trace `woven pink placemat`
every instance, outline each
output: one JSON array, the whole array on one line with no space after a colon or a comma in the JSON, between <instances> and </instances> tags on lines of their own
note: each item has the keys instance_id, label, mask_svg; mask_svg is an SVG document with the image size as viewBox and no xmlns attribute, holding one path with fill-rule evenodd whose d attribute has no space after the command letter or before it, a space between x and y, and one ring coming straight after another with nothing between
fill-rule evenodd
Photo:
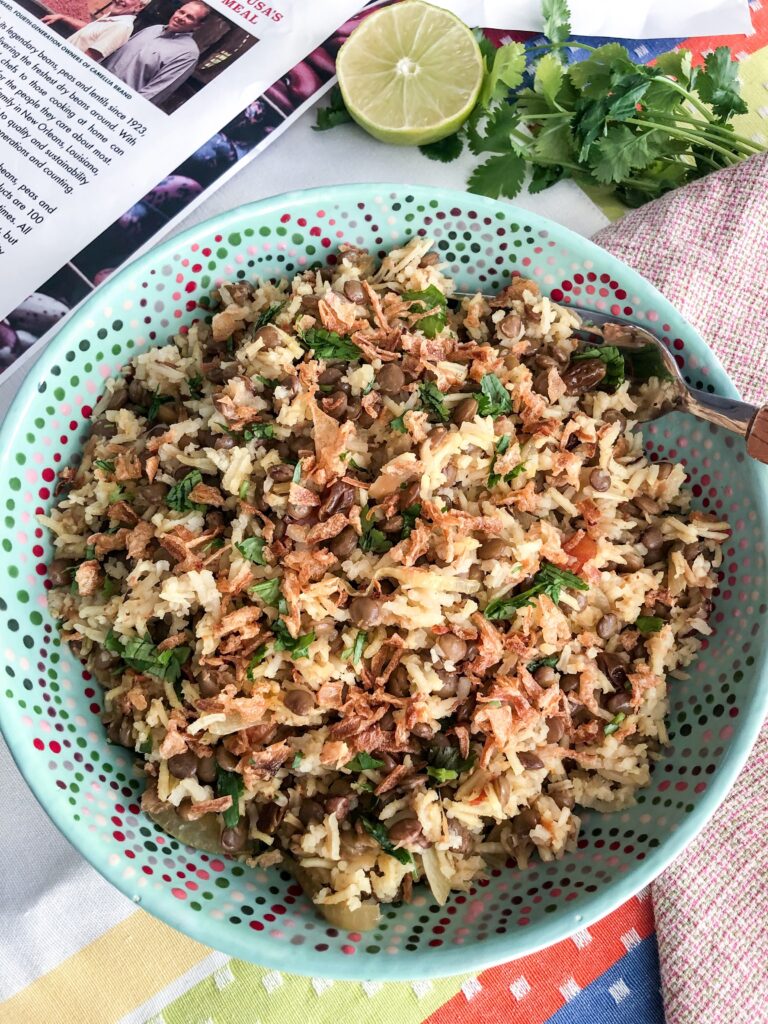
<instances>
[{"instance_id":1,"label":"woven pink placemat","mask_svg":"<svg viewBox=\"0 0 768 1024\"><path fill-rule=\"evenodd\" d=\"M706 829L652 886L667 1024L768 1024L768 729L766 725L738 782ZM644 275L687 317L717 354L745 400L760 404L768 399L768 155L704 178L624 217L595 236L595 241Z\"/></svg>"}]
</instances>

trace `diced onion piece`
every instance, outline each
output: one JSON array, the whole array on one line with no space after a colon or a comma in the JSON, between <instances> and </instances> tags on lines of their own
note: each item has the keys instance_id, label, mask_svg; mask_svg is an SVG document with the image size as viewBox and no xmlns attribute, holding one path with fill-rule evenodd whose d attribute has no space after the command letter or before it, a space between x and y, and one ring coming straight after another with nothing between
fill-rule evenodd
<instances>
[{"instance_id":1,"label":"diced onion piece","mask_svg":"<svg viewBox=\"0 0 768 1024\"><path fill-rule=\"evenodd\" d=\"M439 855L433 846L421 852L422 862L428 883L437 903L442 906L446 901L450 892L450 879L444 874Z\"/></svg>"}]
</instances>

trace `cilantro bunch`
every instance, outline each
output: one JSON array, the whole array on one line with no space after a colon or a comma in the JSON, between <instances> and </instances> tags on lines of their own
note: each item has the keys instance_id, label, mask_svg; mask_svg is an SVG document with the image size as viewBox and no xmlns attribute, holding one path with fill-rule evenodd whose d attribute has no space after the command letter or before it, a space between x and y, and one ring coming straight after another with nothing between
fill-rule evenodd
<instances>
[{"instance_id":1,"label":"cilantro bunch","mask_svg":"<svg viewBox=\"0 0 768 1024\"><path fill-rule=\"evenodd\" d=\"M527 52L522 43L510 43L496 50L480 33L478 39L486 64L486 78L477 107L458 134L422 149L426 155L442 160L455 159L466 145L474 155L487 157L469 177L469 191L494 197L514 198L528 177L528 191L540 192L563 178L574 178L580 185L607 187L627 206L635 207L714 170L733 165L765 148L735 132L729 120L748 109L740 95L736 66L726 45L707 55L703 67L694 68L689 50L661 54L653 66L635 63L622 45L612 42L596 48L571 39L567 0L542 0L547 44ZM561 57L564 48L585 50L590 56L565 68ZM532 71L532 87L520 89L526 70ZM536 58L528 70L525 63L529 56Z\"/></svg>"}]
</instances>

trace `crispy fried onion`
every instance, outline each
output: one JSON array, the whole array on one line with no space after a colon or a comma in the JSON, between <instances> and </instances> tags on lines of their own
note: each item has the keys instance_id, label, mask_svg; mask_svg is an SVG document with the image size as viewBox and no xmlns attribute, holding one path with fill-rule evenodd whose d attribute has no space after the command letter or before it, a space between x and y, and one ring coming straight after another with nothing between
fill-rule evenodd
<instances>
[{"instance_id":1,"label":"crispy fried onion","mask_svg":"<svg viewBox=\"0 0 768 1024\"><path fill-rule=\"evenodd\" d=\"M241 771L247 787L251 788L260 781L268 780L273 777L284 763L293 755L293 750L283 741L272 744L259 751L252 750L246 753L238 764L237 769Z\"/></svg>"}]
</instances>

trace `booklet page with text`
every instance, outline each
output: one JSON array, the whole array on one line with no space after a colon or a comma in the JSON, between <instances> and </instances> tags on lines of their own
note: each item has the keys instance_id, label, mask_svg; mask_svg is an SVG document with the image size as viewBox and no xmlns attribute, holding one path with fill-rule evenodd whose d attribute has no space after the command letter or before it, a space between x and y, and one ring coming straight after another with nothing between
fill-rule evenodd
<instances>
[{"instance_id":1,"label":"booklet page with text","mask_svg":"<svg viewBox=\"0 0 768 1024\"><path fill-rule=\"evenodd\" d=\"M275 127L292 113L281 108L284 78L360 8L360 0L326 0L309 8L299 0L185 0L100 0L26 0L0 0L0 350L5 329L33 341L68 310L69 304L35 291L152 190L163 189L163 179L210 141L234 117L246 113L255 100L277 90L258 113ZM205 186L192 177L166 186L166 190L201 192ZM98 268L74 266L71 272L97 285ZM304 87L308 98L323 83L316 74ZM129 252L99 269L106 274ZM170 196L154 198L161 207Z\"/></svg>"}]
</instances>

